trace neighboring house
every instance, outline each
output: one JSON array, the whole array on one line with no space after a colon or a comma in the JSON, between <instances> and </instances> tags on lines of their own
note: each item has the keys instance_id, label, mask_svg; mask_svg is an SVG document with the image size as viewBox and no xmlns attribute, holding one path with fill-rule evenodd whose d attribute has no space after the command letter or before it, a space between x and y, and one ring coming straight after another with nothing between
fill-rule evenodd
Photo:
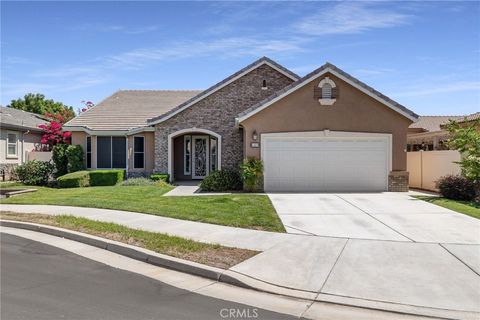
<instances>
[{"instance_id":1,"label":"neighboring house","mask_svg":"<svg viewBox=\"0 0 480 320\"><path fill-rule=\"evenodd\" d=\"M12 108L4 107L0 107L0 162L0 169L7 179L11 178L14 167L27 161L27 153L39 148L41 144L42 131L38 126L42 124L46 124L47 120L36 114Z\"/></svg>"},{"instance_id":2,"label":"neighboring house","mask_svg":"<svg viewBox=\"0 0 480 320\"><path fill-rule=\"evenodd\" d=\"M72 143L82 145L86 154L86 163L89 168L125 168L130 176L164 171L176 180L201 179L217 169L236 169L245 157L260 157L264 163L264 190L270 191L403 191L408 189L408 176L406 160L407 128L418 118L416 114L329 63L301 78L265 56L204 91L154 91L128 90L118 91L94 107L65 124L64 129L72 131Z\"/></svg>"},{"instance_id":3,"label":"neighboring house","mask_svg":"<svg viewBox=\"0 0 480 320\"><path fill-rule=\"evenodd\" d=\"M443 150L448 149L444 142L448 139L448 132L444 127L450 120L454 120L462 125L468 125L480 117L480 112L478 112L473 114L464 116L420 116L417 122L411 124L408 129L407 146L407 151L417 151L422 150L426 151L437 150ZM479 131L480 127L478 127Z\"/></svg>"}]
</instances>

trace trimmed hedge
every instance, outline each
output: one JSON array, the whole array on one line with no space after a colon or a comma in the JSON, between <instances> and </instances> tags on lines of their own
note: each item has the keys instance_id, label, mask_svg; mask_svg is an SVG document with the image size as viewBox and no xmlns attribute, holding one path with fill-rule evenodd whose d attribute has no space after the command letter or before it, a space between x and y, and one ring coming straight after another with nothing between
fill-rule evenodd
<instances>
[{"instance_id":1,"label":"trimmed hedge","mask_svg":"<svg viewBox=\"0 0 480 320\"><path fill-rule=\"evenodd\" d=\"M120 182L122 182L125 178L125 170L96 170L92 171L89 171L90 179L90 186L111 186L115 185Z\"/></svg>"},{"instance_id":2,"label":"trimmed hedge","mask_svg":"<svg viewBox=\"0 0 480 320\"><path fill-rule=\"evenodd\" d=\"M159 173L153 173L155 174L151 174L150 179L154 181L163 181L167 183L169 183L169 174Z\"/></svg>"},{"instance_id":3,"label":"trimmed hedge","mask_svg":"<svg viewBox=\"0 0 480 320\"><path fill-rule=\"evenodd\" d=\"M67 174L57 178L59 188L63 188L86 187L91 186L112 186L118 183L123 181L125 177L125 170L94 170L92 171L79 171Z\"/></svg>"},{"instance_id":4,"label":"trimmed hedge","mask_svg":"<svg viewBox=\"0 0 480 320\"><path fill-rule=\"evenodd\" d=\"M204 179L199 187L204 191L213 191L218 192L225 191L242 190L242 180L239 172L234 170L220 170L213 172Z\"/></svg>"},{"instance_id":5,"label":"trimmed hedge","mask_svg":"<svg viewBox=\"0 0 480 320\"><path fill-rule=\"evenodd\" d=\"M90 176L89 171L79 171L71 173L62 176L57 179L58 185L58 187L63 188L67 188L86 187L90 186Z\"/></svg>"}]
</instances>

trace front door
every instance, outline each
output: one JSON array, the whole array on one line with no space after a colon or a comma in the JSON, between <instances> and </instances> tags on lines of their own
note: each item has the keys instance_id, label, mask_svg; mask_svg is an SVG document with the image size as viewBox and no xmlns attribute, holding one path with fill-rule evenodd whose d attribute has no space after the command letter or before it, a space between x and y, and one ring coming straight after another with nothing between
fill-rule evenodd
<instances>
[{"instance_id":1,"label":"front door","mask_svg":"<svg viewBox=\"0 0 480 320\"><path fill-rule=\"evenodd\" d=\"M208 146L209 136L192 136L192 156L193 154L192 161L192 179L202 179L206 177L209 173L209 144Z\"/></svg>"}]
</instances>

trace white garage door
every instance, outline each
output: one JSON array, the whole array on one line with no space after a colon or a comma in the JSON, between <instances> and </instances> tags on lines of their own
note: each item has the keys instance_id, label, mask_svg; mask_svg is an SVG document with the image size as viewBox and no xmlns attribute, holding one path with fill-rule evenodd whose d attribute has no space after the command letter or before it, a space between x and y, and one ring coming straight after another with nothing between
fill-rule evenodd
<instances>
[{"instance_id":1,"label":"white garage door","mask_svg":"<svg viewBox=\"0 0 480 320\"><path fill-rule=\"evenodd\" d=\"M288 192L293 191L302 192L328 192L355 191L359 192L376 191L386 191L388 187L388 177L390 158L390 135L373 135L369 136L363 133L331 133L327 136L322 132L313 133L262 134L262 158L264 162L264 185L265 191L271 191Z\"/></svg>"}]
</instances>

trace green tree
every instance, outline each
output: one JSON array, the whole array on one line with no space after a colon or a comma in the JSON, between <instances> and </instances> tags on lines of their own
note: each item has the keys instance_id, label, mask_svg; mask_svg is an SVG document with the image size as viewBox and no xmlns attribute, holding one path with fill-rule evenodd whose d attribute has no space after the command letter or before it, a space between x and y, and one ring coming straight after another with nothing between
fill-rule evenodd
<instances>
[{"instance_id":1,"label":"green tree","mask_svg":"<svg viewBox=\"0 0 480 320\"><path fill-rule=\"evenodd\" d=\"M462 171L462 175L471 180L478 186L480 186L480 131L476 128L480 128L480 118L467 125L462 125L455 121L451 121L445 126L448 131L450 136L446 144L452 149L458 150L462 154L462 158L459 163Z\"/></svg>"},{"instance_id":2,"label":"green tree","mask_svg":"<svg viewBox=\"0 0 480 320\"><path fill-rule=\"evenodd\" d=\"M46 99L44 95L38 93L34 94L32 93L28 93L22 98L17 99L11 101L10 107L21 110L34 113L41 115L52 114L60 114L67 121L71 119L75 116L74 112L73 107L64 105L63 103L55 101L51 99Z\"/></svg>"}]
</instances>

